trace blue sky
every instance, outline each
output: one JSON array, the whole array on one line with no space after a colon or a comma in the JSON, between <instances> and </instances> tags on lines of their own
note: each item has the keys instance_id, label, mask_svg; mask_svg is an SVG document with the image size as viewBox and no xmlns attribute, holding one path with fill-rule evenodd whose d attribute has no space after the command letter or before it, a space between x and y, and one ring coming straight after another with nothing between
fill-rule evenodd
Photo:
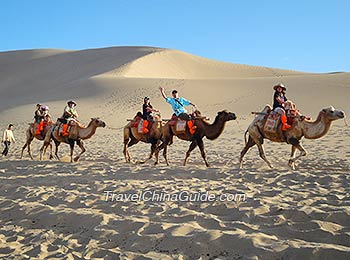
<instances>
[{"instance_id":1,"label":"blue sky","mask_svg":"<svg viewBox=\"0 0 350 260\"><path fill-rule=\"evenodd\" d=\"M48 1L40 0L35 1L3 0L0 6L0 51L24 49L51 48L70 49L74 50L115 46L153 46L177 49L205 57L228 62L265 66L313 72L350 71L350 14L350 1L342 0L325 1L303 0L286 1L214 0L210 1L188 0L57 0Z\"/></svg>"}]
</instances>

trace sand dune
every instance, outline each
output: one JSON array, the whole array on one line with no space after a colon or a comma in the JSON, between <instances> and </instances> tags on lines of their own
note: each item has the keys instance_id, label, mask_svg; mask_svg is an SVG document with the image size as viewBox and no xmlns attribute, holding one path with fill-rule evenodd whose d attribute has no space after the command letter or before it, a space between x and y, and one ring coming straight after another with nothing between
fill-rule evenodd
<instances>
[{"instance_id":1,"label":"sand dune","mask_svg":"<svg viewBox=\"0 0 350 260\"><path fill-rule=\"evenodd\" d=\"M276 167L272 170L267 168L254 147L247 155L244 170L238 170L238 156L243 146L243 133L252 119L251 111L258 111L271 101L273 83L282 82L288 86L287 96L295 101L302 112L314 118L322 108L332 105L349 113L350 73L315 74L213 61L175 50L146 47L116 47L78 51L54 50L31 50L0 53L0 125L2 130L10 122L15 123L15 132L18 142L12 146L10 156L0 160L0 258L5 259L259 259L350 259L349 156L350 129L343 120L334 123L328 135L319 140L305 140L304 145L310 154L298 162L296 171L291 171L287 166L290 150L289 145L266 142L267 155ZM141 165L134 163L149 156L149 145L139 144L130 149L134 164L125 164L122 152L122 126L141 108L143 96L149 96L154 106L160 109L164 118L171 117L172 111L159 94L158 86L164 86L168 92L177 88L181 94L197 104L202 112L213 120L217 112L226 109L237 114L239 120L228 123L221 137L214 141L204 140L212 168L205 168L198 150L193 151L187 168L181 164L189 144L176 139L169 149L170 166L166 167L163 160L156 168L152 163ZM91 117L99 116L112 128L98 129L95 136L86 142L87 151L78 163L68 163L68 146L60 145L61 161L38 161L39 141L33 141L32 148L36 160L19 159L20 149L24 142L27 123L32 121L34 105L38 102L47 103L54 118L59 117L67 99L77 99L81 122L88 122ZM216 195L244 193L247 199L242 202L195 202L105 201L105 190L130 194L148 190L175 194L182 191L209 192Z\"/></svg>"}]
</instances>

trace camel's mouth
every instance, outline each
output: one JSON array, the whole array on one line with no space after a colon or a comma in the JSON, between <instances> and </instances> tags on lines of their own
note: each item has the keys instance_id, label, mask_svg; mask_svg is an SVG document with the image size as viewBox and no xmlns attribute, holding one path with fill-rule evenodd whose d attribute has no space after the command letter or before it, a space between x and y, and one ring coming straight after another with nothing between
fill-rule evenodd
<instances>
[{"instance_id":1,"label":"camel's mouth","mask_svg":"<svg viewBox=\"0 0 350 260\"><path fill-rule=\"evenodd\" d=\"M339 114L339 118L343 119L344 117L345 119L345 113L342 111L340 111Z\"/></svg>"},{"instance_id":2,"label":"camel's mouth","mask_svg":"<svg viewBox=\"0 0 350 260\"><path fill-rule=\"evenodd\" d=\"M230 116L230 120L236 120L237 118L237 116L233 113L231 113Z\"/></svg>"}]
</instances>

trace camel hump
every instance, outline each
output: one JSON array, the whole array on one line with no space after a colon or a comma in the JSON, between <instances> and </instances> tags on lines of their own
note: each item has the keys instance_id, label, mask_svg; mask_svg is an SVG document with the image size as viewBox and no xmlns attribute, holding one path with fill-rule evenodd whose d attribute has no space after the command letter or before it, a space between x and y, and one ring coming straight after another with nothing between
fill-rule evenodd
<instances>
[{"instance_id":1,"label":"camel hump","mask_svg":"<svg viewBox=\"0 0 350 260\"><path fill-rule=\"evenodd\" d=\"M267 104L262 111L264 113L270 113L272 111L272 107L268 104Z\"/></svg>"}]
</instances>

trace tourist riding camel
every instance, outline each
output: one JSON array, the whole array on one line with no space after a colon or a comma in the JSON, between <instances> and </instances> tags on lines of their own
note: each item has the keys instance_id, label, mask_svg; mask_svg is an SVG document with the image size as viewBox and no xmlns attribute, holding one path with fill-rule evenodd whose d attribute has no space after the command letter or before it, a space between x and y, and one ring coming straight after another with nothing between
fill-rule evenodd
<instances>
[{"instance_id":1,"label":"tourist riding camel","mask_svg":"<svg viewBox=\"0 0 350 260\"><path fill-rule=\"evenodd\" d=\"M51 142L52 139L56 146L55 153L56 159L60 160L58 153L58 148L61 143L66 143L70 145L70 158L72 163L73 161L73 155L75 142L81 149L81 153L74 158L74 161L78 161L81 156L86 150L84 146L83 140L91 138L95 133L98 127L104 127L107 125L103 121L98 118L91 118L91 120L86 128L80 124L81 123L72 125L70 130L68 136L62 136L60 133L60 127L58 123L50 129L45 136L44 143L40 150L40 159L42 159L42 156L47 147Z\"/></svg>"},{"instance_id":2,"label":"tourist riding camel","mask_svg":"<svg viewBox=\"0 0 350 260\"><path fill-rule=\"evenodd\" d=\"M49 107L44 105L38 104L36 106L36 110L34 114L34 119L35 119L34 123L35 123L34 125L36 129L35 130L35 134L38 135L42 134L42 132L44 129L46 124L51 121L51 117L49 113Z\"/></svg>"},{"instance_id":3,"label":"tourist riding camel","mask_svg":"<svg viewBox=\"0 0 350 260\"><path fill-rule=\"evenodd\" d=\"M159 110L154 109L150 102L150 98L149 97L145 97L142 111L143 109L142 119L143 117L143 131L144 133L148 133L149 131L148 127L150 123L150 122L154 122L154 120L152 114L153 112L158 113L159 113Z\"/></svg>"},{"instance_id":4,"label":"tourist riding camel","mask_svg":"<svg viewBox=\"0 0 350 260\"><path fill-rule=\"evenodd\" d=\"M144 163L149 160L155 155L156 159L155 165L159 163L159 150L156 149L160 143L162 135L163 127L162 121L159 112L155 113L152 121L149 121L148 130L147 132L143 130L142 116L140 112L139 112L132 121L127 124L124 128L124 148L123 153L125 157L126 162L128 163L132 162L128 148L136 144L141 141L142 142L151 144L151 152L148 158L140 163Z\"/></svg>"},{"instance_id":5,"label":"tourist riding camel","mask_svg":"<svg viewBox=\"0 0 350 260\"><path fill-rule=\"evenodd\" d=\"M320 111L316 120L312 122L303 116L297 116L292 125L287 131L283 131L281 127L277 127L275 131L270 131L270 128L266 128L266 124L269 116L272 109L270 105L267 105L262 112L256 114L258 114L248 128L245 135L250 134L247 141L245 137L245 146L241 153L240 160L240 167L243 168L243 159L248 150L256 144L258 148L260 157L265 161L271 169L272 165L266 157L263 145L264 138L274 142L284 142L292 145L291 156L288 164L293 169L295 169L295 161L302 156L305 156L307 153L301 143L301 139L304 137L307 139L317 139L327 134L333 121L344 118L345 116L343 111L336 110L332 107L325 108ZM295 153L297 149L300 151L300 155L295 158Z\"/></svg>"},{"instance_id":6,"label":"tourist riding camel","mask_svg":"<svg viewBox=\"0 0 350 260\"><path fill-rule=\"evenodd\" d=\"M168 121L163 128L163 134L162 139L163 143L159 146L157 150L159 151L164 148L163 155L168 166L169 165L167 155L167 148L172 142L174 135L183 140L190 141L191 143L186 155L183 166L185 166L189 157L191 152L198 146L201 152L202 157L207 167L209 167L209 164L206 158L206 154L204 149L204 145L203 138L205 137L210 140L214 140L218 138L224 130L226 122L232 120L236 120L236 115L233 113L225 111L218 112L216 117L213 123L211 124L208 123L206 118L202 117L200 112L198 110L194 112L195 116L194 120L196 128L195 133L192 134L189 128L187 127L183 130L179 130L177 126L178 122L173 122L173 120Z\"/></svg>"},{"instance_id":7,"label":"tourist riding camel","mask_svg":"<svg viewBox=\"0 0 350 260\"><path fill-rule=\"evenodd\" d=\"M287 102L287 98L285 94L286 88L283 84L278 84L273 87L273 88L275 91L273 98L273 111L279 114L280 115L280 119L282 123L282 130L285 131L287 130L292 126L287 123L287 117L285 109L285 103Z\"/></svg>"},{"instance_id":8,"label":"tourist riding camel","mask_svg":"<svg viewBox=\"0 0 350 260\"><path fill-rule=\"evenodd\" d=\"M23 154L25 149L27 148L28 154L33 161L33 157L31 152L30 145L34 138L40 141L43 141L46 134L53 125L52 118L51 120L51 116L49 113L49 107L44 105L38 104L36 105L37 109L35 112L35 121L34 123L30 123L29 126L26 131L26 142L24 146L22 148L21 154L21 158L23 158ZM50 142L50 159L53 158L52 153L52 145Z\"/></svg>"},{"instance_id":9,"label":"tourist riding camel","mask_svg":"<svg viewBox=\"0 0 350 260\"><path fill-rule=\"evenodd\" d=\"M190 116L184 106L188 106L192 105L196 110L196 108L195 104L184 98L180 97L179 98L179 94L177 90L173 90L172 93L172 98L166 96L164 87L160 87L160 90L162 95L165 99L167 103L169 103L172 107L175 116L180 119L183 120L187 121L187 124L189 128L191 134L194 134L196 127L193 122L191 116Z\"/></svg>"},{"instance_id":10,"label":"tourist riding camel","mask_svg":"<svg viewBox=\"0 0 350 260\"><path fill-rule=\"evenodd\" d=\"M77 106L76 102L73 100L69 100L65 108L62 116L59 120L62 124L62 126L60 134L65 137L69 135L68 130L68 128L70 124L72 121L78 123L77 118L78 118L78 114L76 110L76 106Z\"/></svg>"}]
</instances>

